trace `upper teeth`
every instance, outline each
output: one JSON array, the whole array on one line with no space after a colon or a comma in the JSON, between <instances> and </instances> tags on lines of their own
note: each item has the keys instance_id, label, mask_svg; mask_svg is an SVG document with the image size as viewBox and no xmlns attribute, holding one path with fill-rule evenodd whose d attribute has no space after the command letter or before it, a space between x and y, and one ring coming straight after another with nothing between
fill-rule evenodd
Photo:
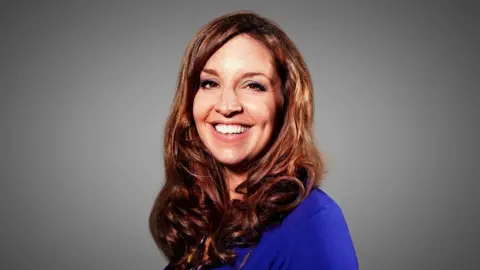
<instances>
[{"instance_id":1,"label":"upper teeth","mask_svg":"<svg viewBox=\"0 0 480 270\"><path fill-rule=\"evenodd\" d=\"M239 134L237 133L242 133L249 129L248 127L239 125L232 125L219 124L215 125L215 128L218 132L226 134L229 133L234 133Z\"/></svg>"}]
</instances>

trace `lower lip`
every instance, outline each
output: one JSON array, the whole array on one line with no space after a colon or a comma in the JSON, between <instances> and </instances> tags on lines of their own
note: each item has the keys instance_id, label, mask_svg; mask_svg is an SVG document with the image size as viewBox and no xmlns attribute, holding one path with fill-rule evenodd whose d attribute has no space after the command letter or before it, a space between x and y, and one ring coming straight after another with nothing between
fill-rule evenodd
<instances>
[{"instance_id":1,"label":"lower lip","mask_svg":"<svg viewBox=\"0 0 480 270\"><path fill-rule=\"evenodd\" d=\"M214 137L218 140L227 143L233 143L238 142L245 138L248 135L250 128L243 132L244 133L236 134L224 134L217 131L213 126L214 125L209 125Z\"/></svg>"}]
</instances>

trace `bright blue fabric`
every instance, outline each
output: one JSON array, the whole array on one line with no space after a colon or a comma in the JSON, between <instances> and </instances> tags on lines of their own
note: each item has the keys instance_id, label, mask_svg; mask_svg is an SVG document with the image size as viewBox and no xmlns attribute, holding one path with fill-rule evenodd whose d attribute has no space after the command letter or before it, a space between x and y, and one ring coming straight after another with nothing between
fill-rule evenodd
<instances>
[{"instance_id":1,"label":"bright blue fabric","mask_svg":"<svg viewBox=\"0 0 480 270\"><path fill-rule=\"evenodd\" d=\"M357 258L352 240L343 214L337 203L319 188L314 188L304 201L292 212L287 216L279 226L263 233L260 241L253 251L242 269L247 270L279 269L286 270L304 270L308 269L331 270L358 270ZM249 248L236 249L238 256L236 266L223 266L215 269L220 270L237 269L248 252Z\"/></svg>"}]
</instances>

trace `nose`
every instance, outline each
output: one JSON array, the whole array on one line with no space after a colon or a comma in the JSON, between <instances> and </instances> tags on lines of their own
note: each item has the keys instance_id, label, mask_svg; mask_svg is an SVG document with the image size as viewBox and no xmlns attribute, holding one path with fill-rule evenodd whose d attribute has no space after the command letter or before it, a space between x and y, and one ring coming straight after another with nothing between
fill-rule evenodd
<instances>
[{"instance_id":1,"label":"nose","mask_svg":"<svg viewBox=\"0 0 480 270\"><path fill-rule=\"evenodd\" d=\"M242 112L243 109L236 93L233 89L223 89L218 101L215 105L215 110L226 117L230 117L241 112Z\"/></svg>"}]
</instances>

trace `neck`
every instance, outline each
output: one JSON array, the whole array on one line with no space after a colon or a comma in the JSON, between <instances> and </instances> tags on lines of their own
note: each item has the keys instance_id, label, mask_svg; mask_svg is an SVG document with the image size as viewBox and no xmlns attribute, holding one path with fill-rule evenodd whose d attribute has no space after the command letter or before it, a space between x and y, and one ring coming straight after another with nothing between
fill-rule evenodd
<instances>
[{"instance_id":1,"label":"neck","mask_svg":"<svg viewBox=\"0 0 480 270\"><path fill-rule=\"evenodd\" d=\"M238 186L239 185L245 181L247 177L247 173L240 173L232 171L228 169L226 169L225 173L227 185L229 191L230 197L231 200L236 199L242 199L242 194L235 192L235 190Z\"/></svg>"}]
</instances>

